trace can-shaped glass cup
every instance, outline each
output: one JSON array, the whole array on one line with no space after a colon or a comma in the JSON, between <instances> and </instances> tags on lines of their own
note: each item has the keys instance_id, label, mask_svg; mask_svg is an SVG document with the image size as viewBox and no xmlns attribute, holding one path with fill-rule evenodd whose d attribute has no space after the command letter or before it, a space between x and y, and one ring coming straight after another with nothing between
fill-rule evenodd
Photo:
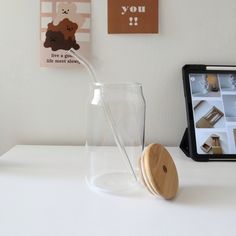
<instances>
[{"instance_id":1,"label":"can-shaped glass cup","mask_svg":"<svg viewBox=\"0 0 236 236\"><path fill-rule=\"evenodd\" d=\"M88 172L86 177L89 184L93 189L111 193L117 193L127 191L131 191L139 185L140 174L139 167L139 159L142 153L144 147L145 131L145 112L146 108L141 83L92 83L90 86L90 94L87 109L87 130L86 147L88 162Z\"/></svg>"}]
</instances>

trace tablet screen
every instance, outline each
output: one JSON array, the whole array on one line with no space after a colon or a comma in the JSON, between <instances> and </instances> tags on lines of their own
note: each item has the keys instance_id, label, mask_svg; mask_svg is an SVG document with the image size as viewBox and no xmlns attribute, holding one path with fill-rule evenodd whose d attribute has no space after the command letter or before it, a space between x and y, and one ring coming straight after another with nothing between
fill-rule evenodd
<instances>
[{"instance_id":1,"label":"tablet screen","mask_svg":"<svg viewBox=\"0 0 236 236\"><path fill-rule=\"evenodd\" d=\"M223 74L197 73L189 73L189 82L191 90L192 104L194 124L196 144L198 154L236 154L236 74L229 74L221 73Z\"/></svg>"}]
</instances>

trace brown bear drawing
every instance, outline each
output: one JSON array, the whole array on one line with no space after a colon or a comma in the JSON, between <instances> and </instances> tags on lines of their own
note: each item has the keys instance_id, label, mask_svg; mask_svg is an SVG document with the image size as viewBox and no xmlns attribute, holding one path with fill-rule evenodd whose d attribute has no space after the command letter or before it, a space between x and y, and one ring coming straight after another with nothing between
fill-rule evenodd
<instances>
[{"instance_id":1,"label":"brown bear drawing","mask_svg":"<svg viewBox=\"0 0 236 236\"><path fill-rule=\"evenodd\" d=\"M45 48L50 48L54 51L56 51L60 49L67 50L73 48L76 50L77 50L81 47L76 43L76 40L71 38L68 38L68 40L65 40L63 33L59 31L58 32L54 31L48 30L46 34L46 39L44 45Z\"/></svg>"},{"instance_id":2,"label":"brown bear drawing","mask_svg":"<svg viewBox=\"0 0 236 236\"><path fill-rule=\"evenodd\" d=\"M53 22L49 23L48 26L48 31L59 32L61 32L64 36L65 40L68 40L70 37L72 41L73 40L75 39L75 32L77 31L78 27L78 25L77 24L70 21L69 19L65 18L57 25L53 25Z\"/></svg>"}]
</instances>

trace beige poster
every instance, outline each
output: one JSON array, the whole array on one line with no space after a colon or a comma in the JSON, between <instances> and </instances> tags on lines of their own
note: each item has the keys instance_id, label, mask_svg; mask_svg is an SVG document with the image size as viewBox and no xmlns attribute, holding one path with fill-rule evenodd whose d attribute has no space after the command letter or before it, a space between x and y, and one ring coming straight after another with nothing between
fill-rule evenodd
<instances>
[{"instance_id":1,"label":"beige poster","mask_svg":"<svg viewBox=\"0 0 236 236\"><path fill-rule=\"evenodd\" d=\"M41 54L40 63L42 67L73 67L78 66L78 63L71 55L67 54L68 50L72 48L79 51L83 56L87 57L90 51L90 30L91 8L91 0L73 0L69 1L53 0L40 0L40 50Z\"/></svg>"}]
</instances>

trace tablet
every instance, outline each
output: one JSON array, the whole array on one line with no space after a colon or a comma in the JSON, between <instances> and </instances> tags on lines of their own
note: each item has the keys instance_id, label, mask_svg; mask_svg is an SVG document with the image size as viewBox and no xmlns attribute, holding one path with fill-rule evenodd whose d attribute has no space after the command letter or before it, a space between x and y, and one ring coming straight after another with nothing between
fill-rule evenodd
<instances>
[{"instance_id":1,"label":"tablet","mask_svg":"<svg viewBox=\"0 0 236 236\"><path fill-rule=\"evenodd\" d=\"M221 160L236 160L236 66L218 66L196 65L185 65L182 70L183 74L183 80L185 96L188 126L188 132L189 154L193 159L198 161Z\"/></svg>"}]
</instances>

